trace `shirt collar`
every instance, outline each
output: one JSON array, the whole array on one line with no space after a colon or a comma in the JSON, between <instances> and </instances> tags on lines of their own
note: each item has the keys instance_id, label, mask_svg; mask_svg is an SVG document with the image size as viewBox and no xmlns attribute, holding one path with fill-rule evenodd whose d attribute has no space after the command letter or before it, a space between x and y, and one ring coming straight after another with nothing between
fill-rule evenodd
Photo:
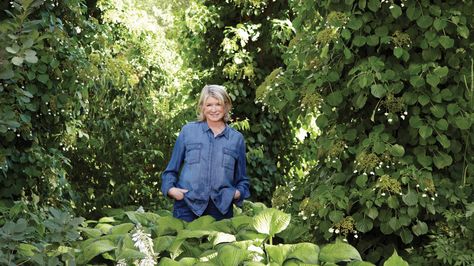
<instances>
[{"instance_id":1,"label":"shirt collar","mask_svg":"<svg viewBox=\"0 0 474 266\"><path fill-rule=\"evenodd\" d=\"M212 134L212 130L209 127L206 121L202 121L201 123L202 131L205 132L207 131L211 131ZM229 127L226 122L225 125L224 131L219 134L220 135L224 135L228 140L229 138Z\"/></svg>"}]
</instances>

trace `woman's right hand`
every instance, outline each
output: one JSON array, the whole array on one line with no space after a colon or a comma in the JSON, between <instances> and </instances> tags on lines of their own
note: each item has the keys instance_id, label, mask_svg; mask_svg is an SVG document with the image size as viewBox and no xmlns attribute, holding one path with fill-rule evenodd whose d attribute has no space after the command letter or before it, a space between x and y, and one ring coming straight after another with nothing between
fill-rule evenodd
<instances>
[{"instance_id":1,"label":"woman's right hand","mask_svg":"<svg viewBox=\"0 0 474 266\"><path fill-rule=\"evenodd\" d=\"M174 187L172 188L170 188L167 195L176 200L182 200L184 198L184 194L189 191L188 190Z\"/></svg>"}]
</instances>

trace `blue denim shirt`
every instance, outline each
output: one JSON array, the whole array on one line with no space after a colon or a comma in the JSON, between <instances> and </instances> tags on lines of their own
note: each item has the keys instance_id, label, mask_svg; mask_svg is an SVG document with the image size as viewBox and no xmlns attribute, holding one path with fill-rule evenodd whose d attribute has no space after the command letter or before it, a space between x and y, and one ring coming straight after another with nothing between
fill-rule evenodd
<instances>
[{"instance_id":1,"label":"blue denim shirt","mask_svg":"<svg viewBox=\"0 0 474 266\"><path fill-rule=\"evenodd\" d=\"M183 188L189 190L184 196L184 201L196 215L201 216L208 205L208 201L212 200L221 213L226 214L231 207L236 190L240 191L241 196L235 203L240 207L244 199L250 197L249 186L249 180L246 174L246 150L243 135L227 125L221 134L215 136L205 120L204 122L192 122L185 125L182 129L175 144L170 161L162 176L162 184L161 188L164 195L167 195L168 190L173 187Z\"/></svg>"}]
</instances>

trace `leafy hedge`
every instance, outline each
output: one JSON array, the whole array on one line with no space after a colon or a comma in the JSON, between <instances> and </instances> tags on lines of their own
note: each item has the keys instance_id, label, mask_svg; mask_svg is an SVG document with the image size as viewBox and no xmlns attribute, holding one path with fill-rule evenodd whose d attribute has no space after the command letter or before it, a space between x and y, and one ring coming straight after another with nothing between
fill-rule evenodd
<instances>
[{"instance_id":1,"label":"leafy hedge","mask_svg":"<svg viewBox=\"0 0 474 266\"><path fill-rule=\"evenodd\" d=\"M257 90L257 96L275 112L297 115L318 114L316 122L322 133L316 142L317 166L306 168L309 174L303 179L294 180L294 184L278 190L274 197L274 203L292 198L292 212L299 213L301 218L310 228L314 228L314 237L328 239L340 234L349 238L373 263L389 255L392 247L421 247L412 253L425 252L427 258L421 263L430 264L437 260L453 263L472 263L474 258L470 255L458 257L434 251L431 247L422 252L423 245L430 243L427 235L432 235L434 249L444 245L437 240L451 237L455 247L444 247L453 252L465 253L472 248L473 221L471 212L465 211L473 202L472 184L473 170L474 78L472 1L387 1L369 0L311 1L294 1L292 7L297 15L293 22L297 31L284 56L285 66L274 70Z\"/></svg>"}]
</instances>

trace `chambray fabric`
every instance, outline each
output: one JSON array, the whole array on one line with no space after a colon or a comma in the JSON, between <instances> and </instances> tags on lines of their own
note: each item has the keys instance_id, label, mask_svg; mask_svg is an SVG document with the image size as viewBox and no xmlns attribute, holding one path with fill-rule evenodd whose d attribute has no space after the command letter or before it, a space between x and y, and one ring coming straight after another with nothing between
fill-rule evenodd
<instances>
[{"instance_id":1,"label":"chambray fabric","mask_svg":"<svg viewBox=\"0 0 474 266\"><path fill-rule=\"evenodd\" d=\"M234 193L239 189L241 196L236 202L237 206L242 206L242 201L250 196L249 187L249 180L246 174L246 160L245 153L246 149L244 139L241 133L227 125L223 131L216 138L206 122L190 122L183 127L177 139L168 165L162 175L162 184L161 188L164 195L167 195L168 190L173 187L183 188L189 190L184 196L184 201L196 216L201 216L206 209L210 199L222 214L226 214L232 206Z\"/></svg>"}]
</instances>

